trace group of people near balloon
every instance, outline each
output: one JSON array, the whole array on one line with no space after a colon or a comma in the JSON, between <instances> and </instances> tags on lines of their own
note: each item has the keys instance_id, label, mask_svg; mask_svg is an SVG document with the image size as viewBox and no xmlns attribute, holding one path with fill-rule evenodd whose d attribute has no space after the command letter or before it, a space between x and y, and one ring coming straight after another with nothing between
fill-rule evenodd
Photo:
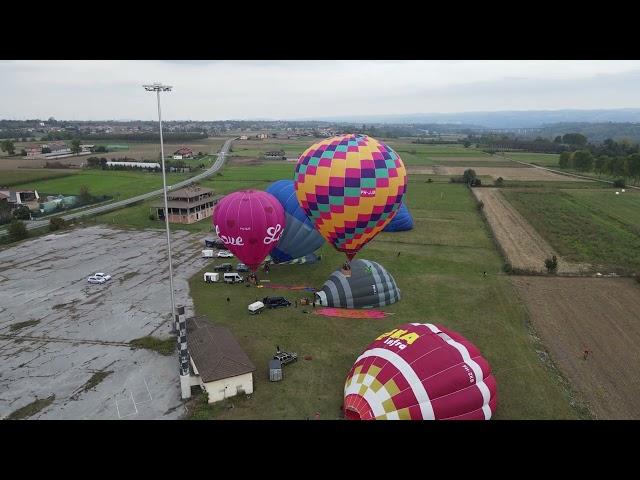
<instances>
[{"instance_id":1,"label":"group of people near balloon","mask_svg":"<svg viewBox=\"0 0 640 480\"><path fill-rule=\"evenodd\" d=\"M350 134L325 139L311 146L299 156L293 179L276 181L264 191L244 190L227 195L216 206L213 216L213 226L219 238L254 274L268 256L276 263L292 261L311 254L327 242L348 257L344 268L335 272L315 295L318 305L347 308L369 308L392 304L400 299L400 290L392 276L378 263L366 260L353 260L359 251L382 231L401 231L413 228L413 219L403 202L407 189L407 172L399 155L390 146L364 135ZM475 347L460 335L439 325L423 324L406 324L376 339L357 360L347 377L344 407L345 418L370 419L489 419L497 407L496 383L489 366Z\"/></svg>"}]
</instances>

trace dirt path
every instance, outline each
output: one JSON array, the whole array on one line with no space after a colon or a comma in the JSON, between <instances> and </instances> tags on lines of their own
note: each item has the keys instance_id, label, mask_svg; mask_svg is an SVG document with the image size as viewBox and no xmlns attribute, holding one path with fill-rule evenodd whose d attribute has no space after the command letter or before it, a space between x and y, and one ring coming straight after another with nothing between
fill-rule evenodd
<instances>
[{"instance_id":1,"label":"dirt path","mask_svg":"<svg viewBox=\"0 0 640 480\"><path fill-rule=\"evenodd\" d=\"M471 189L476 197L485 204L483 209L495 237L513 268L518 269L545 272L544 262L546 258L556 255L558 259L558 273L578 273L588 270L589 266L585 264L575 264L568 262L562 258L557 253L515 209L502 195L498 189L492 188L476 188Z\"/></svg>"},{"instance_id":2,"label":"dirt path","mask_svg":"<svg viewBox=\"0 0 640 480\"><path fill-rule=\"evenodd\" d=\"M554 362L567 378L597 419L640 419L640 304L640 287L633 279L621 278L602 278L514 277L510 278L527 306L535 328L547 347Z\"/></svg>"}]
</instances>

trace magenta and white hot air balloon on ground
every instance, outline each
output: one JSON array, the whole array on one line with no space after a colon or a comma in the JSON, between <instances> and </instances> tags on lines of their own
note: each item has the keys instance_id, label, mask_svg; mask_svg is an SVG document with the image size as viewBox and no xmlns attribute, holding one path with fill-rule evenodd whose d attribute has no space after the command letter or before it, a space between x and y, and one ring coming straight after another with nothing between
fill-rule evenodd
<instances>
[{"instance_id":1,"label":"magenta and white hot air balloon on ground","mask_svg":"<svg viewBox=\"0 0 640 480\"><path fill-rule=\"evenodd\" d=\"M461 335L440 325L413 323L407 323L381 335L360 355L347 376L344 393L344 414L347 419L398 419L417 420L438 419L487 420L491 418L497 407L497 385L488 363L481 355L476 347Z\"/></svg>"},{"instance_id":2,"label":"magenta and white hot air balloon on ground","mask_svg":"<svg viewBox=\"0 0 640 480\"><path fill-rule=\"evenodd\" d=\"M277 245L285 226L285 216L283 208L279 201L272 195L266 192L255 190L245 190L232 193L226 196L216 205L213 215L213 225L217 235L232 253L255 272L273 248Z\"/></svg>"}]
</instances>

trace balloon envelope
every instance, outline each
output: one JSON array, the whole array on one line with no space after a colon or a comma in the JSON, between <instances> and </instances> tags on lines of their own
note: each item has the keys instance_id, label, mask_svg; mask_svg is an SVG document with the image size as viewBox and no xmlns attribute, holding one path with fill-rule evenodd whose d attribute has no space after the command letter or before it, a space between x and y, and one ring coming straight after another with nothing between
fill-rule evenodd
<instances>
[{"instance_id":1,"label":"balloon envelope","mask_svg":"<svg viewBox=\"0 0 640 480\"><path fill-rule=\"evenodd\" d=\"M296 194L301 206L322 236L337 250L345 253L350 260L360 249L380 232L394 216L401 204L406 190L407 180L405 167L399 155L385 144L367 136L350 134L330 138L316 143L300 155L296 168L295 175Z\"/></svg>"},{"instance_id":2,"label":"balloon envelope","mask_svg":"<svg viewBox=\"0 0 640 480\"><path fill-rule=\"evenodd\" d=\"M391 221L384 229L383 231L388 232L392 232L405 231L413 229L413 219L408 209L404 203L403 203L395 216Z\"/></svg>"},{"instance_id":3,"label":"balloon envelope","mask_svg":"<svg viewBox=\"0 0 640 480\"><path fill-rule=\"evenodd\" d=\"M347 277L339 270L335 271L316 294L317 302L322 306L348 308L364 308L379 307L395 303L401 298L400 291L391 275L377 262L361 259L351 262L351 276Z\"/></svg>"},{"instance_id":4,"label":"balloon envelope","mask_svg":"<svg viewBox=\"0 0 640 480\"><path fill-rule=\"evenodd\" d=\"M301 207L297 199L293 180L279 180L269 185L266 191L278 199L284 210L286 219L286 226L278 244L270 253L271 257L278 262L285 262L302 257L312 253L324 244L324 239L316 229Z\"/></svg>"},{"instance_id":5,"label":"balloon envelope","mask_svg":"<svg viewBox=\"0 0 640 480\"><path fill-rule=\"evenodd\" d=\"M358 358L347 377L344 393L344 406L345 416L350 419L446 419L489 420L495 411L497 404L497 385L488 363L480 354L477 348L461 335L440 325L408 323L379 336Z\"/></svg>"},{"instance_id":6,"label":"balloon envelope","mask_svg":"<svg viewBox=\"0 0 640 480\"><path fill-rule=\"evenodd\" d=\"M236 256L252 270L256 271L261 263L278 242L285 226L285 218L283 209L277 199L268 193L255 190L248 190L235 192L226 196L216 205L213 215L213 225L218 236L232 253Z\"/></svg>"}]
</instances>

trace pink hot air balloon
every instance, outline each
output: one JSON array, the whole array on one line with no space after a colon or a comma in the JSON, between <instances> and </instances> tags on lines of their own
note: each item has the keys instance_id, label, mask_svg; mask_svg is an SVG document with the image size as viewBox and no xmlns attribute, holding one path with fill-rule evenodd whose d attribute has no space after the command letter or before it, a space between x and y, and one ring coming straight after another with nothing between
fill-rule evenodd
<instances>
[{"instance_id":1,"label":"pink hot air balloon","mask_svg":"<svg viewBox=\"0 0 640 480\"><path fill-rule=\"evenodd\" d=\"M255 190L246 190L232 193L226 196L216 205L213 215L213 225L218 236L231 252L235 255L254 272L273 248L277 245L285 226L285 215L281 204L275 197L266 192Z\"/></svg>"}]
</instances>

